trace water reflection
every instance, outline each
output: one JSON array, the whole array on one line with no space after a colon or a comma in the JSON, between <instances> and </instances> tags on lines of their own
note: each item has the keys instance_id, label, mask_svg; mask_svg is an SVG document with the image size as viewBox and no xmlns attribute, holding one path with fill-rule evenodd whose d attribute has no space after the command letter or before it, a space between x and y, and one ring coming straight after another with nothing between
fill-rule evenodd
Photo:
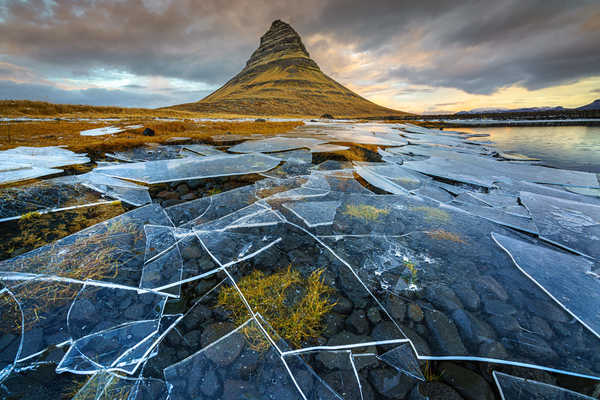
<instances>
[{"instance_id":1,"label":"water reflection","mask_svg":"<svg viewBox=\"0 0 600 400\"><path fill-rule=\"evenodd\" d=\"M520 153L543 160L544 164L553 167L600 173L600 127L570 126L559 126L557 127L492 127L460 128L456 130L473 133L489 133L489 137L471 139L475 140L490 140L496 143L497 148L502 151Z\"/></svg>"}]
</instances>

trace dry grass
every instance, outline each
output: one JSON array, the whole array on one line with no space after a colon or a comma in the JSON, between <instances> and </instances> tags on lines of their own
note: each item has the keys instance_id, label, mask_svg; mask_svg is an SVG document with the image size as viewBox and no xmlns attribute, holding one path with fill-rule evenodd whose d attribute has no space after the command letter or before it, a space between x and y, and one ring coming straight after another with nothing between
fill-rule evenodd
<instances>
[{"instance_id":1,"label":"dry grass","mask_svg":"<svg viewBox=\"0 0 600 400\"><path fill-rule=\"evenodd\" d=\"M257 134L274 135L288 132L304 123L299 121L289 122L257 122L251 121L237 122L233 121L219 122L214 121L204 122L195 122L190 120L178 121L158 121L150 119L129 119L124 121L109 123L105 122L99 123L76 121L55 121L27 122L0 124L0 150L21 146L47 146L64 145L72 151L81 152L87 152L91 154L122 150L136 147L149 143L166 143L170 137L189 137L193 140L204 141L209 141L211 136L229 133L243 135ZM131 129L117 134L98 136L81 136L79 131L109 126L123 126L142 124L144 128ZM141 135L145 127L155 130L155 136L147 136Z\"/></svg>"},{"instance_id":2,"label":"dry grass","mask_svg":"<svg viewBox=\"0 0 600 400\"><path fill-rule=\"evenodd\" d=\"M347 205L344 214L363 220L365 222L373 222L378 220L381 215L385 215L389 214L389 210L376 208L376 207L364 204L358 205Z\"/></svg>"},{"instance_id":3,"label":"dry grass","mask_svg":"<svg viewBox=\"0 0 600 400\"><path fill-rule=\"evenodd\" d=\"M426 232L427 235L432 238L438 240L444 240L453 242L457 243L466 244L466 242L458 235L454 233L441 229L436 229L438 230L430 231Z\"/></svg>"},{"instance_id":4,"label":"dry grass","mask_svg":"<svg viewBox=\"0 0 600 400\"><path fill-rule=\"evenodd\" d=\"M336 305L328 299L333 289L324 284L322 277L323 269L316 270L307 278L302 277L298 271L293 270L290 265L287 269L267 276L259 270L255 270L238 281L238 286L254 312L259 313L267 320L279 335L293 345L299 347L305 340L318 337L322 331L322 318ZM235 287L226 287L219 292L218 305L231 312L235 323L240 324L248 319L248 311L242 302ZM254 335L251 331L246 333L254 347L259 348L264 344L264 340L257 342L251 339L262 335ZM303 296L292 301L294 291L303 291Z\"/></svg>"}]
</instances>

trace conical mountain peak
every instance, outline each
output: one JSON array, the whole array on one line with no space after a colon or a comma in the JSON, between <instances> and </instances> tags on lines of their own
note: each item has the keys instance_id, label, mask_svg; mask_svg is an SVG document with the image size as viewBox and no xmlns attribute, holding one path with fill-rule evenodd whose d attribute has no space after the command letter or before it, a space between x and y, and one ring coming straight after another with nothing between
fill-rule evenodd
<instances>
[{"instance_id":1,"label":"conical mountain peak","mask_svg":"<svg viewBox=\"0 0 600 400\"><path fill-rule=\"evenodd\" d=\"M173 109L223 114L260 115L288 115L319 116L323 114L330 114L336 116L351 116L400 115L407 114L377 105L363 98L324 74L310 57L299 34L288 24L280 20L275 20L267 31L260 39L259 47L253 52L242 71L232 78L223 86L199 102L169 107Z\"/></svg>"},{"instance_id":2,"label":"conical mountain peak","mask_svg":"<svg viewBox=\"0 0 600 400\"><path fill-rule=\"evenodd\" d=\"M304 45L298 33L288 24L280 20L275 20L271 25L270 29L261 37L259 47L255 50L246 64L246 68L251 68L255 66L269 62L275 59L287 58L291 56L303 58L310 58L309 54Z\"/></svg>"}]
</instances>

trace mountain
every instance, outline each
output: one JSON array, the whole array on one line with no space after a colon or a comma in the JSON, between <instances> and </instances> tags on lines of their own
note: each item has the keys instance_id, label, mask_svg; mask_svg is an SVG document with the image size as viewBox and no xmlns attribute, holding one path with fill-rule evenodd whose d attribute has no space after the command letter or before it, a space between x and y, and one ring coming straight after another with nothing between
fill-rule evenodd
<instances>
[{"instance_id":1,"label":"mountain","mask_svg":"<svg viewBox=\"0 0 600 400\"><path fill-rule=\"evenodd\" d=\"M589 104L576 108L576 110L581 111L587 111L600 110L600 99L598 99Z\"/></svg>"},{"instance_id":2,"label":"mountain","mask_svg":"<svg viewBox=\"0 0 600 400\"><path fill-rule=\"evenodd\" d=\"M511 109L501 108L478 108L467 111L459 111L455 115L487 114L514 113L556 112L583 111L600 111L600 98L591 103L577 108L565 108L561 106L551 107L535 107Z\"/></svg>"},{"instance_id":3,"label":"mountain","mask_svg":"<svg viewBox=\"0 0 600 400\"><path fill-rule=\"evenodd\" d=\"M531 112L537 112L560 111L565 111L566 109L561 106L555 107L539 107L519 108L515 109L499 108L478 108L467 111L461 111L456 113L457 115L474 114L485 114L508 113Z\"/></svg>"},{"instance_id":4,"label":"mountain","mask_svg":"<svg viewBox=\"0 0 600 400\"><path fill-rule=\"evenodd\" d=\"M297 32L287 23L276 20L261 38L259 47L254 51L242 70L219 89L198 102L173 106L168 109L213 113L253 115L302 115L320 116L325 113L335 116L362 116L407 115L407 113L382 107L360 96L324 74L310 56Z\"/></svg>"}]
</instances>

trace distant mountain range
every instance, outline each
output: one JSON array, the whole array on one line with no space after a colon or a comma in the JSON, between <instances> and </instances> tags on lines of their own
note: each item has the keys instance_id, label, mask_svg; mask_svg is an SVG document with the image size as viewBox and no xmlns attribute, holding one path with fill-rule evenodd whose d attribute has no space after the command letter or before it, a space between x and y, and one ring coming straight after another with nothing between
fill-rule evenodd
<instances>
[{"instance_id":1,"label":"distant mountain range","mask_svg":"<svg viewBox=\"0 0 600 400\"><path fill-rule=\"evenodd\" d=\"M555 111L559 112L564 111L591 111L600 110L600 98L590 103L583 106L571 109L560 106L554 107L535 107L511 109L503 108L478 108L467 111L461 111L456 113L456 115L481 114L489 114L512 113L520 113L525 112L529 113L534 112L550 112Z\"/></svg>"}]
</instances>

